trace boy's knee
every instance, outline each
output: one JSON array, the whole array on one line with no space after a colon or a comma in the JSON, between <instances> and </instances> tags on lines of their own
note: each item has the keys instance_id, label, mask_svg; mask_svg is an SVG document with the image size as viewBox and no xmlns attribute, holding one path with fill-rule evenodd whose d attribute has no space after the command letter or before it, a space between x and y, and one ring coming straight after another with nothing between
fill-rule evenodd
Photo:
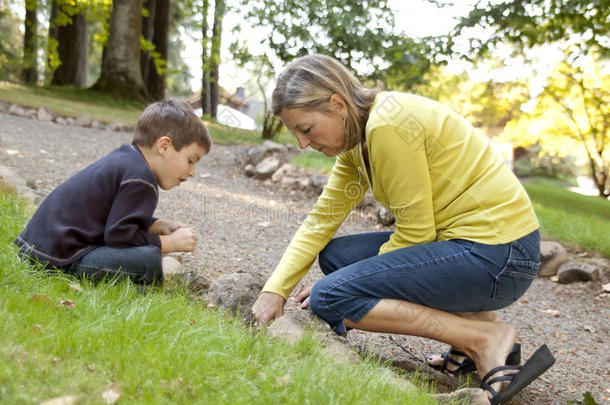
<instances>
[{"instance_id":1,"label":"boy's knee","mask_svg":"<svg viewBox=\"0 0 610 405\"><path fill-rule=\"evenodd\" d=\"M143 284L162 283L164 279L162 265L162 257L160 249L156 246L148 245L150 246L144 246L138 247L140 257L142 261L141 264L144 270L136 282Z\"/></svg>"}]
</instances>

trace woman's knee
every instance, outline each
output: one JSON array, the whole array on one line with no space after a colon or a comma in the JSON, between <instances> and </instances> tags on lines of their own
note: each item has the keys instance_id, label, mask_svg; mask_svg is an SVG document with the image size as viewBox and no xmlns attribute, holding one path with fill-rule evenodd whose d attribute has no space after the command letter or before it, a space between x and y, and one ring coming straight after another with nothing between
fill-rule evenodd
<instances>
[{"instance_id":1,"label":"woman's knee","mask_svg":"<svg viewBox=\"0 0 610 405\"><path fill-rule=\"evenodd\" d=\"M326 289L322 279L315 283L312 289L309 299L310 299L309 304L312 311L317 315L323 318L325 317L323 315L328 309L326 302Z\"/></svg>"},{"instance_id":2,"label":"woman's knee","mask_svg":"<svg viewBox=\"0 0 610 405\"><path fill-rule=\"evenodd\" d=\"M318 258L318 262L321 270L325 276L337 270L334 259L335 255L334 250L331 245L332 245L332 240L319 254Z\"/></svg>"}]
</instances>

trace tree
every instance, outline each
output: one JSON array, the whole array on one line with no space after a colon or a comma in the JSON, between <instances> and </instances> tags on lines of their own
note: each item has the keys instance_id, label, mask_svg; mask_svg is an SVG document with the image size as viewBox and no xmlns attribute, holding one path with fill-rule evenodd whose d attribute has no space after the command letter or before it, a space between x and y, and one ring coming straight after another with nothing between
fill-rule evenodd
<instances>
[{"instance_id":1,"label":"tree","mask_svg":"<svg viewBox=\"0 0 610 405\"><path fill-rule=\"evenodd\" d=\"M201 102L202 114L211 116L212 112L211 103L211 98L210 76L209 72L210 66L208 51L208 46L209 42L208 35L208 20L209 0L202 0L202 13L201 11L202 19L201 25L202 41L201 39L202 51L201 55L202 61L202 77Z\"/></svg>"},{"instance_id":2,"label":"tree","mask_svg":"<svg viewBox=\"0 0 610 405\"><path fill-rule=\"evenodd\" d=\"M81 88L87 86L88 54L88 25L82 4L70 2L65 0L53 0L49 33L49 52L57 52L56 58L51 56L53 75L51 85L73 85Z\"/></svg>"},{"instance_id":3,"label":"tree","mask_svg":"<svg viewBox=\"0 0 610 405\"><path fill-rule=\"evenodd\" d=\"M168 56L168 50L171 13L171 0L148 0L148 17L143 17L143 34L146 41L150 46L150 49L142 53L143 58L141 62L143 79L147 89L152 98L158 100L165 98L166 88L166 76Z\"/></svg>"},{"instance_id":4,"label":"tree","mask_svg":"<svg viewBox=\"0 0 610 405\"><path fill-rule=\"evenodd\" d=\"M547 150L559 156L564 156L575 151L579 143L584 153L589 171L600 196L606 198L610 196L610 77L603 73L603 64L593 59L589 65L575 65L566 61L561 62L549 77L545 90L538 98L535 109L520 120L512 123L507 128L505 136L515 142L527 145L539 143Z\"/></svg>"},{"instance_id":5,"label":"tree","mask_svg":"<svg viewBox=\"0 0 610 405\"><path fill-rule=\"evenodd\" d=\"M215 0L214 17L214 21L212 29L211 50L210 48L209 67L210 101L211 116L216 118L219 99L220 88L219 85L219 68L221 57L220 50L222 35L222 25L226 9L225 0Z\"/></svg>"},{"instance_id":6,"label":"tree","mask_svg":"<svg viewBox=\"0 0 610 405\"><path fill-rule=\"evenodd\" d=\"M514 1L494 1L478 2L466 17L461 18L459 22L449 35L444 38L445 50L451 53L456 53L455 44L458 37L469 39L469 54L486 57L499 44L510 42L515 45L522 51L541 45L558 42L568 43L581 54L588 54L590 50L596 50L602 59L610 57L610 43L607 39L610 31L610 2L606 0L526 0ZM488 35L470 36L468 28L481 27L489 31ZM449 5L449 1L428 0L440 6Z\"/></svg>"},{"instance_id":7,"label":"tree","mask_svg":"<svg viewBox=\"0 0 610 405\"><path fill-rule=\"evenodd\" d=\"M37 64L37 29L38 25L37 20L37 0L25 0L25 22L23 54L23 60L22 79L26 84L35 85L38 79Z\"/></svg>"},{"instance_id":8,"label":"tree","mask_svg":"<svg viewBox=\"0 0 610 405\"><path fill-rule=\"evenodd\" d=\"M21 21L12 11L10 2L6 0L0 0L0 80L18 81L20 77L23 56L21 52L21 42L22 34L20 31Z\"/></svg>"},{"instance_id":9,"label":"tree","mask_svg":"<svg viewBox=\"0 0 610 405\"><path fill-rule=\"evenodd\" d=\"M142 0L114 0L109 23L109 36L102 59L102 69L100 77L93 87L97 90L124 98L136 100L149 100L149 95L144 85L141 73L140 54L141 44L140 40L142 23Z\"/></svg>"}]
</instances>

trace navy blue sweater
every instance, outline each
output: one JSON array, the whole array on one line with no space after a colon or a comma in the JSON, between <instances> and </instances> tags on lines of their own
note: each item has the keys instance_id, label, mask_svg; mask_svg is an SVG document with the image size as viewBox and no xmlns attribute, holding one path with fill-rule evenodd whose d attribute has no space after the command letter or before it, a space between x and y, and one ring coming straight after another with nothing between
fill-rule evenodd
<instances>
[{"instance_id":1,"label":"navy blue sweater","mask_svg":"<svg viewBox=\"0 0 610 405\"><path fill-rule=\"evenodd\" d=\"M138 147L131 145L123 145L108 155L87 167L57 187L42 203L24 230L15 241L23 253L42 262L46 262L59 267L69 265L97 247L106 246L119 248L148 245L161 246L160 237L147 232L153 221L153 215L158 202L158 186L156 178Z\"/></svg>"}]
</instances>

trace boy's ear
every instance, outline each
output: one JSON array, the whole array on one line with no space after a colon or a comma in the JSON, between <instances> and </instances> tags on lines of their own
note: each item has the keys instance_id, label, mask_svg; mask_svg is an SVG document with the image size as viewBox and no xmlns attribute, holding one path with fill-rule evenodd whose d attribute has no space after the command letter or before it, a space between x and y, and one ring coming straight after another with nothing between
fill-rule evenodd
<instances>
[{"instance_id":1,"label":"boy's ear","mask_svg":"<svg viewBox=\"0 0 610 405\"><path fill-rule=\"evenodd\" d=\"M172 144L172 139L167 136L162 136L155 141L155 147L158 153L163 154L165 153Z\"/></svg>"}]
</instances>

